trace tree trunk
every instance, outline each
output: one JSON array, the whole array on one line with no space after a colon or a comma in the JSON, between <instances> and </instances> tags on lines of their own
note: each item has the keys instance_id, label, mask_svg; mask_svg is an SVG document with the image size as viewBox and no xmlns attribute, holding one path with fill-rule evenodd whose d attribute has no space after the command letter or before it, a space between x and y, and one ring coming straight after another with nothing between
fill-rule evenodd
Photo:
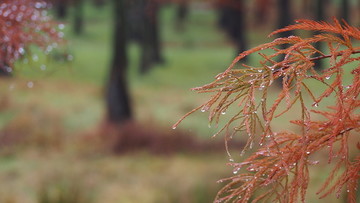
<instances>
[{"instance_id":1,"label":"tree trunk","mask_svg":"<svg viewBox=\"0 0 360 203\"><path fill-rule=\"evenodd\" d=\"M82 0L75 0L75 4L74 21L74 33L77 35L81 35L83 32L83 27L84 23L83 18L84 5L84 1Z\"/></svg>"},{"instance_id":2,"label":"tree trunk","mask_svg":"<svg viewBox=\"0 0 360 203\"><path fill-rule=\"evenodd\" d=\"M315 20L318 21L323 21L325 20L325 16L324 11L325 1L323 0L316 0L315 4L316 13ZM322 70L323 66L322 60L316 60L315 62L315 66L314 68L318 71ZM319 42L318 41L315 45L315 48L321 51L323 47L323 43ZM320 32L314 32L314 35L320 34ZM315 57L320 56L320 54L316 54Z\"/></svg>"},{"instance_id":3,"label":"tree trunk","mask_svg":"<svg viewBox=\"0 0 360 203\"><path fill-rule=\"evenodd\" d=\"M126 29L125 20L125 16L124 12L126 9L124 8L125 4L125 0L113 0L114 12L114 46L112 64L110 72L109 80L107 88L107 108L108 120L113 123L118 123L123 122L132 118L132 114L130 105L130 101L126 78L127 80L127 52L126 35L125 31Z\"/></svg>"},{"instance_id":4,"label":"tree trunk","mask_svg":"<svg viewBox=\"0 0 360 203\"><path fill-rule=\"evenodd\" d=\"M58 19L65 19L67 15L67 4L68 4L67 0L56 0L55 4L55 8L56 16Z\"/></svg>"},{"instance_id":5,"label":"tree trunk","mask_svg":"<svg viewBox=\"0 0 360 203\"><path fill-rule=\"evenodd\" d=\"M237 47L238 54L243 52L247 50L248 48L246 37L246 33L245 14L245 10L243 1L241 0L242 1L238 1L237 5L234 11L234 15L233 15L235 20L234 22L235 24L233 25L234 29L233 32ZM246 61L247 58L243 58L246 59L243 61Z\"/></svg>"},{"instance_id":6,"label":"tree trunk","mask_svg":"<svg viewBox=\"0 0 360 203\"><path fill-rule=\"evenodd\" d=\"M146 0L139 0L139 2L143 8L142 24L142 28L140 45L142 50L140 66L140 73L143 74L147 73L153 66L155 64L159 64L163 62L163 59L161 53L160 36L158 18L159 5L155 2Z\"/></svg>"},{"instance_id":7,"label":"tree trunk","mask_svg":"<svg viewBox=\"0 0 360 203\"><path fill-rule=\"evenodd\" d=\"M244 51L248 48L247 46L245 16L244 11L245 10L244 5L242 0L240 1L233 0L229 5L225 5L220 8L220 19L219 23L220 25L227 33L234 42L236 45L237 49L237 53L236 55ZM246 59L247 58L242 59L245 61Z\"/></svg>"},{"instance_id":8,"label":"tree trunk","mask_svg":"<svg viewBox=\"0 0 360 203\"><path fill-rule=\"evenodd\" d=\"M309 15L310 11L312 11L312 2L311 2L308 0L303 0L302 5L302 9L303 13L307 15L308 13Z\"/></svg>"},{"instance_id":9,"label":"tree trunk","mask_svg":"<svg viewBox=\"0 0 360 203\"><path fill-rule=\"evenodd\" d=\"M93 0L95 6L99 7L97 8L101 8L106 4L106 0Z\"/></svg>"},{"instance_id":10,"label":"tree trunk","mask_svg":"<svg viewBox=\"0 0 360 203\"><path fill-rule=\"evenodd\" d=\"M340 15L341 19L345 20L348 24L352 24L349 22L350 18L349 17L350 15L349 2L350 4L349 0L342 0L341 9Z\"/></svg>"},{"instance_id":11,"label":"tree trunk","mask_svg":"<svg viewBox=\"0 0 360 203\"><path fill-rule=\"evenodd\" d=\"M151 28L152 30L151 21L150 17L151 18L149 10L147 8L148 4L147 1L149 0L139 0L137 1L140 7L141 13L142 15L140 21L141 21L140 34L141 35L139 43L140 43L141 51L140 65L139 70L141 74L146 74L151 68L153 64L152 58L151 47L151 39L152 41L151 33L152 35Z\"/></svg>"},{"instance_id":12,"label":"tree trunk","mask_svg":"<svg viewBox=\"0 0 360 203\"><path fill-rule=\"evenodd\" d=\"M294 23L293 20L293 18L291 14L291 0L278 0L278 15L279 13L278 20L278 28L283 28L289 25ZM293 35L293 31L289 31L287 32L282 32L277 35L280 37L287 37Z\"/></svg>"},{"instance_id":13,"label":"tree trunk","mask_svg":"<svg viewBox=\"0 0 360 203\"><path fill-rule=\"evenodd\" d=\"M293 23L293 18L291 14L291 0L278 0L278 25L278 29L283 28ZM293 35L294 35L294 32L292 31L288 31L286 32L282 32L278 34L278 37L283 38ZM276 80L276 82L278 85L278 86L282 87L283 78L280 78ZM284 44L282 44L281 46L280 44L280 49L284 49L288 48L288 45ZM280 55L278 59L280 61L282 61L284 59L285 55Z\"/></svg>"},{"instance_id":14,"label":"tree trunk","mask_svg":"<svg viewBox=\"0 0 360 203\"><path fill-rule=\"evenodd\" d=\"M176 30L180 32L183 32L185 28L185 26L184 24L189 12L189 5L188 0L182 0L182 1L178 3L176 13L176 20L175 25Z\"/></svg>"},{"instance_id":15,"label":"tree trunk","mask_svg":"<svg viewBox=\"0 0 360 203\"><path fill-rule=\"evenodd\" d=\"M161 33L159 25L159 15L160 11L159 10L160 8L159 3L155 2L153 2L151 7L152 13L151 21L150 22L151 41L150 41L152 45L151 44L152 52L152 61L157 64L160 64L164 62L164 60L162 56L161 45Z\"/></svg>"}]
</instances>

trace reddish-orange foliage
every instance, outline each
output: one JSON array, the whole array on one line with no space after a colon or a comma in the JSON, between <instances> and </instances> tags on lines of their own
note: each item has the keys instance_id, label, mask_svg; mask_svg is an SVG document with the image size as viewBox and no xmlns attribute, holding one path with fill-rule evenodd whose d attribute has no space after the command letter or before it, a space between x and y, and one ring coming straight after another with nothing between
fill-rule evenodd
<instances>
[{"instance_id":1,"label":"reddish-orange foliage","mask_svg":"<svg viewBox=\"0 0 360 203\"><path fill-rule=\"evenodd\" d=\"M279 38L239 54L226 71L216 76L215 82L193 89L201 93L213 93L214 95L205 103L187 114L175 124L174 128L188 115L198 110L209 111L209 121L217 123L223 113L227 111L230 106L237 105L239 110L235 112L228 112L233 115L228 122L219 132L226 131L225 140L226 144L235 134L248 134L248 140L244 150L252 148L255 140L259 140L260 148L253 154L240 163L231 162L235 176L222 180L230 182L218 193L217 201L249 202L250 198L253 202L274 200L278 202L304 202L309 182L309 165L316 165L319 161L310 161L311 155L323 149L329 150L329 162L335 165L324 184L317 193L321 198L333 193L339 197L344 189L347 193L348 202L355 203L359 177L360 165L360 155L350 156L349 149L351 145L360 150L360 144L348 141L358 139L360 128L359 102L360 84L359 47L354 45L353 41L360 39L360 30L345 23L340 23L335 18L333 24L308 20L300 20L295 24L274 32L271 35L290 30L301 30L320 31L320 34L307 38L292 36L285 38ZM272 126L274 118L281 116L297 105L300 107L300 118L289 122L300 127L300 132L292 132L288 130L275 131ZM269 101L268 90L276 79L282 80L282 88L274 101ZM240 59L254 53L260 54L264 59L257 65L239 64ZM314 70L315 60L328 59L328 68L319 73ZM321 92L315 92L308 82L314 79L327 88ZM333 98L334 103L325 110L316 110L318 106L323 104L326 97ZM316 42L321 42L327 45L327 51L320 51L313 46ZM344 69L350 69L351 82L345 82L344 77ZM283 44L288 44L288 48L282 49L276 48ZM247 172L243 173L239 172L241 168L245 168ZM322 117L322 120L314 120L314 117ZM341 176L336 174L342 170Z\"/></svg>"},{"instance_id":2,"label":"reddish-orange foliage","mask_svg":"<svg viewBox=\"0 0 360 203\"><path fill-rule=\"evenodd\" d=\"M20 58L26 53L29 46L31 45L35 45L45 50L48 49L48 50L53 48L48 46L58 41L62 38L63 33L55 29L57 25L51 20L46 11L47 5L46 1L18 0L2 0L0 4L0 61L3 69L6 65L9 69L15 61Z\"/></svg>"}]
</instances>

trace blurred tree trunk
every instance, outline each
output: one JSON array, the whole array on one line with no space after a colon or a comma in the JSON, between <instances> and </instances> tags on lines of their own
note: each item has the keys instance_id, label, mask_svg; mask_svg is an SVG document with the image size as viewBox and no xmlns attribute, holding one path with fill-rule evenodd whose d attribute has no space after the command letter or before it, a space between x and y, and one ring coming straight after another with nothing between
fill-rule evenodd
<instances>
[{"instance_id":1,"label":"blurred tree trunk","mask_svg":"<svg viewBox=\"0 0 360 203\"><path fill-rule=\"evenodd\" d=\"M59 19L65 19L67 15L68 0L55 0L54 6L55 6L56 17Z\"/></svg>"},{"instance_id":2,"label":"blurred tree trunk","mask_svg":"<svg viewBox=\"0 0 360 203\"><path fill-rule=\"evenodd\" d=\"M280 14L278 16L278 28L283 28L289 25L294 23L293 21L293 17L291 14L291 0L278 0L278 12L276 13ZM282 32L277 35L280 37L287 37L293 35L293 32L291 31L287 31L289 32Z\"/></svg>"},{"instance_id":3,"label":"blurred tree trunk","mask_svg":"<svg viewBox=\"0 0 360 203\"><path fill-rule=\"evenodd\" d=\"M316 0L315 3L316 14L315 19L317 21L324 21L325 19L325 6L326 0ZM316 59L314 68L318 71L322 70L323 66L322 60L317 60ZM317 42L315 45L315 48L319 50L322 50L323 45L321 42ZM320 32L314 32L314 35L320 34ZM316 54L315 57L320 56L320 54Z\"/></svg>"},{"instance_id":4,"label":"blurred tree trunk","mask_svg":"<svg viewBox=\"0 0 360 203\"><path fill-rule=\"evenodd\" d=\"M307 15L308 14L309 14L311 10L312 12L312 2L309 2L313 0L303 0L302 5L302 9L303 13Z\"/></svg>"},{"instance_id":5,"label":"blurred tree trunk","mask_svg":"<svg viewBox=\"0 0 360 203\"><path fill-rule=\"evenodd\" d=\"M153 66L154 64L158 64L163 63L163 60L161 52L160 35L158 18L159 10L159 5L156 1L142 0L138 0L141 4L143 12L142 21L142 28L140 44L142 50L140 66L140 73L143 74L147 73Z\"/></svg>"},{"instance_id":6,"label":"blurred tree trunk","mask_svg":"<svg viewBox=\"0 0 360 203\"><path fill-rule=\"evenodd\" d=\"M99 8L103 7L106 3L108 1L104 0L93 0L95 6L97 6Z\"/></svg>"},{"instance_id":7,"label":"blurred tree trunk","mask_svg":"<svg viewBox=\"0 0 360 203\"><path fill-rule=\"evenodd\" d=\"M126 10L125 5L125 0L113 0L114 12L114 35L113 56L109 79L107 87L107 115L110 122L115 123L123 122L132 118L132 114L130 104L130 99L128 91L127 82L127 51L126 34L125 15L124 11Z\"/></svg>"},{"instance_id":8,"label":"blurred tree trunk","mask_svg":"<svg viewBox=\"0 0 360 203\"><path fill-rule=\"evenodd\" d=\"M220 12L220 22L219 20L220 25L227 33L230 37L235 43L237 48L237 53L236 55L244 51L248 48L246 36L245 11L243 0L232 0L228 3L224 5L223 5L219 8ZM246 57L242 60L246 61Z\"/></svg>"},{"instance_id":9,"label":"blurred tree trunk","mask_svg":"<svg viewBox=\"0 0 360 203\"><path fill-rule=\"evenodd\" d=\"M180 32L184 31L185 27L185 25L184 24L189 12L189 4L188 0L183 0L178 3L176 11L176 20L175 25L176 30Z\"/></svg>"},{"instance_id":10,"label":"blurred tree trunk","mask_svg":"<svg viewBox=\"0 0 360 203\"><path fill-rule=\"evenodd\" d=\"M150 20L150 25L151 29L150 29L152 40L151 39L152 45L152 59L156 64L160 64L164 62L162 55L161 44L161 32L159 20L160 8L160 4L155 1L150 5L152 12L152 17L150 17L151 21Z\"/></svg>"},{"instance_id":11,"label":"blurred tree trunk","mask_svg":"<svg viewBox=\"0 0 360 203\"><path fill-rule=\"evenodd\" d=\"M246 26L245 21L246 23L245 16L245 9L243 1L241 0L242 1L238 1L237 10L233 14L238 23L237 25L234 25L234 38L235 38L237 43L237 47L238 53L241 53L247 50L248 48L248 46L246 36Z\"/></svg>"},{"instance_id":12,"label":"blurred tree trunk","mask_svg":"<svg viewBox=\"0 0 360 203\"><path fill-rule=\"evenodd\" d=\"M75 9L74 16L74 33L77 35L79 35L83 33L84 23L83 19L84 11L84 0L75 0L74 5Z\"/></svg>"},{"instance_id":13,"label":"blurred tree trunk","mask_svg":"<svg viewBox=\"0 0 360 203\"><path fill-rule=\"evenodd\" d=\"M293 24L293 17L291 14L291 0L278 0L277 2L278 12L277 10L278 16L278 29L283 28L291 24ZM292 31L289 31L285 32L280 32L277 37L282 38L283 38L294 35L294 32ZM280 78L276 80L276 82L278 85L278 86L282 87L282 83L283 79L281 78ZM280 49L285 49L289 47L285 44L280 45ZM285 55L280 55L278 60L281 61L284 59Z\"/></svg>"},{"instance_id":14,"label":"blurred tree trunk","mask_svg":"<svg viewBox=\"0 0 360 203\"><path fill-rule=\"evenodd\" d=\"M342 0L341 7L340 18L344 20L349 24L351 24L349 16L350 16L349 2L350 4L349 0Z\"/></svg>"}]
</instances>

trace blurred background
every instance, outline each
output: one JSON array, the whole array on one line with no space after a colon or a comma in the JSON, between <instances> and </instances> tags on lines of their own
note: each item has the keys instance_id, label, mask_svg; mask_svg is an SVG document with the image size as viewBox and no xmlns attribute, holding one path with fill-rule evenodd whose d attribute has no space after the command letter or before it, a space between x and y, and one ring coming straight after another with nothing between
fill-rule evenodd
<instances>
[{"instance_id":1,"label":"blurred background","mask_svg":"<svg viewBox=\"0 0 360 203\"><path fill-rule=\"evenodd\" d=\"M266 36L273 31L292 23L299 18L330 21L333 16L344 19L355 27L360 24L360 0L221 0L215 1L183 0L54 0L47 4L44 15L50 16L56 21L57 39L44 49L29 44L26 54L14 61L13 65L2 69L0 84L0 203L76 203L119 202L123 203L156 202L212 202L217 192L223 185L216 181L232 175L232 168L227 165L229 158L226 153L222 135L211 138L221 127L208 126L206 113L196 113L190 116L175 130L170 127L186 113L206 101L210 95L198 95L188 89L210 83L216 75L226 69L236 55L245 50L274 39ZM333 196L321 200L317 199L315 192L327 176L328 164L320 162L322 168L314 167L308 195L309 202L346 202ZM232 145L233 157L237 162L243 159L239 154L246 139L239 136ZM281 128L297 112L292 112L279 121ZM245 59L248 64L260 60L259 55ZM327 157L326 152L316 157L321 160ZM5 16L5 11L2 2L0 12Z\"/></svg>"}]
</instances>

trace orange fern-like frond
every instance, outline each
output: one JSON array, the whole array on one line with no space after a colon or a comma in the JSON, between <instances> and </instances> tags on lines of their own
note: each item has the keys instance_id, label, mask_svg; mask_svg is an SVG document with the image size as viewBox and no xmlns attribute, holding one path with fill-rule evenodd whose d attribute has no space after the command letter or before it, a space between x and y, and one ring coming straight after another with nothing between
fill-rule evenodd
<instances>
[{"instance_id":1,"label":"orange fern-like frond","mask_svg":"<svg viewBox=\"0 0 360 203\"><path fill-rule=\"evenodd\" d=\"M276 31L271 34L299 29L322 32L320 34L307 38L292 36L278 39L251 49L240 54L223 73L217 75L213 83L192 89L200 93L214 93L209 101L187 114L175 124L174 129L186 117L198 110L209 112L209 122L218 123L224 113L229 110L231 106L237 106L237 110L231 110L232 116L216 135L224 131L226 132L225 142L227 147L227 142L236 134L247 134L247 143L241 154L245 152L248 148L252 148L255 141L259 140L260 148L252 155L240 163L230 163L234 168L234 176L223 180L230 182L218 193L217 201L232 201L245 203L252 199L256 202L261 200L266 201L270 199L280 202L305 202L306 194L309 181L309 166L316 165L318 161L312 161L308 158L313 154L323 149L329 149L329 163L336 159L336 164L319 193L321 197L334 193L340 194L343 187L347 189L349 202L354 202L357 186L354 182L359 178L359 157L351 161L349 155L349 138L359 135L360 127L360 118L359 114L360 73L359 58L360 47L354 46L353 40L360 40L360 30L334 19L333 24L308 20L299 20L298 23ZM282 131L276 132L273 128L273 119L283 115L296 106L300 106L299 119L290 122L302 129L298 132ZM256 52L264 59L257 64L238 64L241 59ZM281 80L282 88L274 100L270 100L270 88L275 80ZM315 61L327 59L328 64L326 69L320 73L314 70ZM334 103L325 110L316 110L317 106L322 104L326 97L333 97ZM326 88L321 92L315 92L309 83L313 79ZM327 45L326 51L319 50L313 45L321 41ZM344 81L344 69L352 69L347 77L352 77L351 83ZM341 176L335 176L341 167L344 171ZM279 49L279 45L287 44L287 48ZM313 120L315 115L323 118L319 120ZM245 168L246 173L241 173L240 168ZM265 189L266 193L256 195Z\"/></svg>"}]
</instances>

